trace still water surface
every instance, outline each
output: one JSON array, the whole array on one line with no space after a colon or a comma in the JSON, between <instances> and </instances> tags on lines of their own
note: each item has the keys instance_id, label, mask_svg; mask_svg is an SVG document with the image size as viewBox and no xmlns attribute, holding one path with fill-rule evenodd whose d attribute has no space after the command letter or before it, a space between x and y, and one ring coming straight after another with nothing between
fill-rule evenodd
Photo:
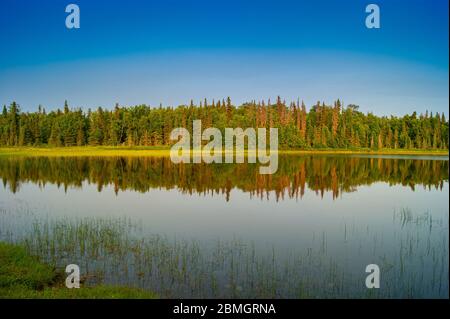
<instances>
[{"instance_id":1,"label":"still water surface","mask_svg":"<svg viewBox=\"0 0 450 319\"><path fill-rule=\"evenodd\" d=\"M58 264L75 261L81 263L85 273L98 273L93 281L133 285L157 291L162 297L391 297L448 297L448 220L449 214L448 157L366 156L280 156L278 173L271 175L259 175L257 164L223 164L217 165L195 164L175 165L167 158L90 158L0 157L0 174L3 184L0 194L0 239L12 241L27 241L31 248L45 258ZM95 225L92 237L83 239L82 248L53 247L51 242L78 241L80 236L62 238L61 229L80 228L83 221ZM381 288L375 291L365 288L365 266L376 263L381 268ZM110 232L118 231L116 238L125 238L117 245L130 252L132 245L138 253L117 255L106 247L106 237L101 237L105 228ZM165 244L136 242L155 235ZM113 220L127 220L116 229L108 223ZM94 253L85 253L84 242L88 242ZM67 225L57 228L55 222ZM144 252L152 250L151 258Z\"/></svg>"}]
</instances>

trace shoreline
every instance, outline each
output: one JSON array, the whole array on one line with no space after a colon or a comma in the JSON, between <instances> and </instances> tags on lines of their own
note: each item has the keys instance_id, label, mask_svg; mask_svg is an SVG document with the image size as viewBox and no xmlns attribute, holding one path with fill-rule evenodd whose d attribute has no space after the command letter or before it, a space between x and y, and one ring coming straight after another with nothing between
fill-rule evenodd
<instances>
[{"instance_id":1,"label":"shoreline","mask_svg":"<svg viewBox=\"0 0 450 319\"><path fill-rule=\"evenodd\" d=\"M79 146L75 147L0 147L0 156L51 156L64 157L71 156L75 157L82 156L134 156L143 157L147 156L154 157L163 157L170 156L170 148L164 147L147 147L103 146ZM430 156L444 157L449 155L449 150L429 150L407 149L384 149L380 150L358 149L287 149L283 150L278 150L278 154L285 155L387 155Z\"/></svg>"},{"instance_id":2,"label":"shoreline","mask_svg":"<svg viewBox=\"0 0 450 319\"><path fill-rule=\"evenodd\" d=\"M0 155L35 156L125 156L160 156L164 157L170 155L170 148L164 147L147 147L103 146L79 146L75 147L8 147L4 148L0 147ZM371 150L365 149L359 149L355 150L351 149L287 149L283 150L278 150L278 154L297 155L359 155L414 155L421 156L425 155L430 156L449 156L448 150L440 150L394 149Z\"/></svg>"}]
</instances>

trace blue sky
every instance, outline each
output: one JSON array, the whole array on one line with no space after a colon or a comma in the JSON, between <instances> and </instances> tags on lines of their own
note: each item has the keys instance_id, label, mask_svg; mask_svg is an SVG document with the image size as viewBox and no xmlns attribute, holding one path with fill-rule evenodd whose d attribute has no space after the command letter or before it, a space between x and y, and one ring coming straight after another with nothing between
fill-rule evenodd
<instances>
[{"instance_id":1,"label":"blue sky","mask_svg":"<svg viewBox=\"0 0 450 319\"><path fill-rule=\"evenodd\" d=\"M429 110L448 113L449 96L448 85L448 0L374 1L348 0L291 1L199 0L117 1L1 0L0 5L0 104L8 104L15 99L24 110L35 110L40 103L50 110L61 106L66 98L72 106L95 107L111 107L117 102L123 105L145 104L156 105L176 105L206 98L210 100L230 96L235 103L283 96L286 100L303 98L308 106L320 100L330 103L338 97L346 103L358 104L363 112L372 111L377 114L401 114ZM81 13L81 28L69 30L65 26L65 6L70 3L78 3ZM376 2L381 8L381 29L365 28L365 6Z\"/></svg>"}]
</instances>

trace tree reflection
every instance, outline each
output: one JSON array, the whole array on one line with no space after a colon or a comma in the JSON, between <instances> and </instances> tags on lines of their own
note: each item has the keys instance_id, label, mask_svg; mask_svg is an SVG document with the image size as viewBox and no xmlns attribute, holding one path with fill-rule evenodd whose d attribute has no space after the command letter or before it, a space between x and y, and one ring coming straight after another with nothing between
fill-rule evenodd
<instances>
[{"instance_id":1,"label":"tree reflection","mask_svg":"<svg viewBox=\"0 0 450 319\"><path fill-rule=\"evenodd\" d=\"M390 185L404 185L414 190L419 186L427 188L442 189L444 182L448 182L448 160L434 160L403 158L390 159L386 158L314 156L301 156L285 155L279 157L279 169L275 175L259 175L258 164L173 164L169 158L153 157L15 157L0 159L0 173L4 186L14 193L18 191L21 183L31 182L44 187L47 183L55 184L66 189L70 187L82 187L84 182L97 185L98 191L102 191L105 186L113 185L116 194L124 190L146 192L152 189L176 189L187 194L223 194L228 202L232 188L236 188L249 193L251 197L268 198L270 193L274 193L276 200L287 198L302 198L307 189L323 197L325 193L331 193L334 199L344 193L356 191L359 185L370 185L377 182L384 182Z\"/></svg>"}]
</instances>

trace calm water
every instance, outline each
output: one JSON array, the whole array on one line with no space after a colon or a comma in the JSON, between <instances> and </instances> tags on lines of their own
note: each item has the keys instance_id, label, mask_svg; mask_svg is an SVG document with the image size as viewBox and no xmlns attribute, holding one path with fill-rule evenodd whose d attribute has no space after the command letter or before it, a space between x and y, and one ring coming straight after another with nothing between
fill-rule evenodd
<instances>
[{"instance_id":1,"label":"calm water","mask_svg":"<svg viewBox=\"0 0 450 319\"><path fill-rule=\"evenodd\" d=\"M204 164L175 165L167 158L36 158L0 157L0 174L3 184L0 194L0 239L26 243L30 249L56 264L79 263L89 282L133 285L157 291L162 297L369 297L431 297L448 298L448 224L449 212L448 157L328 156L281 156L276 175L259 175L257 165L239 164L208 165ZM365 266L376 263L381 268L381 289L370 290L365 287Z\"/></svg>"}]
</instances>

